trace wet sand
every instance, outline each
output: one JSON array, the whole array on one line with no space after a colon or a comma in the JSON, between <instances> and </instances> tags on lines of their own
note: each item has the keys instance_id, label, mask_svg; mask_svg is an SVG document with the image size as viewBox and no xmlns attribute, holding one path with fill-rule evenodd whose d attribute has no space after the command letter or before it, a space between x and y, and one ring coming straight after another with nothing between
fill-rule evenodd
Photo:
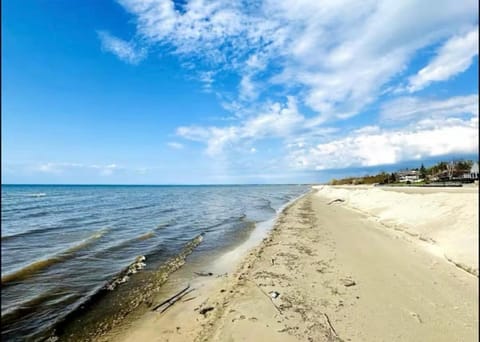
<instances>
[{"instance_id":1,"label":"wet sand","mask_svg":"<svg viewBox=\"0 0 480 342\"><path fill-rule=\"evenodd\" d=\"M190 285L193 290L164 313L150 311L100 339L107 341L339 341L475 341L478 337L478 278L447 261L443 256L431 253L399 230L389 229L366 214L350 208L343 202L331 203L331 199L320 191L313 191L282 211L269 236L240 261L234 272L196 278ZM172 278L157 302L161 301L183 288L189 269L184 267L185 277ZM280 294L274 300L270 294L271 290ZM232 259L232 268L238 262Z\"/></svg>"}]
</instances>

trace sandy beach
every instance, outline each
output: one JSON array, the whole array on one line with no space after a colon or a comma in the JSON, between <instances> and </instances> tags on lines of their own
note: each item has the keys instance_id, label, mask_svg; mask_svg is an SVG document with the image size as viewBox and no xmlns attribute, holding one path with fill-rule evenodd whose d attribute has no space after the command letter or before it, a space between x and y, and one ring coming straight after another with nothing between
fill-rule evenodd
<instances>
[{"instance_id":1,"label":"sandy beach","mask_svg":"<svg viewBox=\"0 0 480 342\"><path fill-rule=\"evenodd\" d=\"M327 187L317 187L320 195L331 200L339 200L347 207L364 214L372 220L381 223L386 227L406 233L405 237L409 237L425 249L444 257L471 273L478 276L478 243L473 243L478 241L478 186L468 186L461 188L433 188L411 187L371 187L366 186L350 187Z\"/></svg>"},{"instance_id":2,"label":"sandy beach","mask_svg":"<svg viewBox=\"0 0 480 342\"><path fill-rule=\"evenodd\" d=\"M279 216L271 232L258 246L246 250L244 257L232 252L218 264L205 269L214 275L196 277L190 284L190 292L164 312L150 310L130 318L128 323L99 339L106 341L477 341L478 334L478 188L443 191L439 189L382 189L367 187L335 187L319 186L286 208ZM184 268L185 277L178 276L167 283L157 302L161 302L181 290L192 269ZM226 263L231 269L224 273Z\"/></svg>"}]
</instances>

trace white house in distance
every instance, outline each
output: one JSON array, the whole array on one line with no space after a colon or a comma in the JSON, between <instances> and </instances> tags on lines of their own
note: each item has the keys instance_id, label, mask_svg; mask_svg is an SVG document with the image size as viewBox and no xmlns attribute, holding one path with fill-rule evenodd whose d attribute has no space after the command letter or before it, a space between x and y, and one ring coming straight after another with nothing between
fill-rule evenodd
<instances>
[{"instance_id":1,"label":"white house in distance","mask_svg":"<svg viewBox=\"0 0 480 342\"><path fill-rule=\"evenodd\" d=\"M466 178L472 179L474 180L478 180L479 178L479 165L478 163L474 163L471 168L469 173L467 173L463 176Z\"/></svg>"},{"instance_id":2,"label":"white house in distance","mask_svg":"<svg viewBox=\"0 0 480 342\"><path fill-rule=\"evenodd\" d=\"M396 173L396 176L399 182L410 182L412 183L419 182L421 181L419 171L413 170L406 170L404 171L400 171Z\"/></svg>"}]
</instances>

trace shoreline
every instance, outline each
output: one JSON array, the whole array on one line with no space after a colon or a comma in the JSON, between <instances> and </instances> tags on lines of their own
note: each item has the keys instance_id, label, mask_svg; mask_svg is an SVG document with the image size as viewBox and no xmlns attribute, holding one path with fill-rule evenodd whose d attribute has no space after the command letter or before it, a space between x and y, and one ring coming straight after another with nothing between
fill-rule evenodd
<instances>
[{"instance_id":1,"label":"shoreline","mask_svg":"<svg viewBox=\"0 0 480 342\"><path fill-rule=\"evenodd\" d=\"M109 340L111 335L123 331L133 322L147 315L153 306L185 286L189 286L193 289L201 287L206 289L215 283L216 278L233 272L249 250L259 245L262 240L268 235L278 217L286 207L291 205L300 198L308 194L311 189L290 200L277 209L275 216L270 219L256 223L256 227L249 231L244 239L229 247L222 248L215 252L198 255L196 251L192 249L192 254L185 257L179 266L158 285L156 292L146 296L141 291L142 282L133 288L136 294L134 298L135 303L143 300L143 304L137 305L134 309L128 310L126 315L121 315L124 319L116 320L113 325L107 328L107 324L101 324L98 329L88 329L82 332L76 332L77 328L69 322L67 326L63 323L58 327L61 332L60 340L70 340L80 337L93 341ZM141 271L137 277L142 275L145 271ZM118 295L115 290L112 295ZM65 333L65 327L69 330ZM143 299L148 297L147 302ZM209 274L213 276L203 276ZM87 317L91 313L87 312Z\"/></svg>"},{"instance_id":2,"label":"shoreline","mask_svg":"<svg viewBox=\"0 0 480 342\"><path fill-rule=\"evenodd\" d=\"M279 219L286 214L287 210L303 198L310 195L315 190L311 189L309 191L288 202L279 209L275 217L270 220L260 223L266 225L259 234L254 229L246 240L232 249L224 252L205 269L205 260L188 261L183 267L179 269L163 284L160 292L157 297L157 303L172 296L187 285L193 290L194 296L189 296L177 303L160 316L157 312L147 311L134 316L105 334L97 337L96 341L120 341L143 340L162 338L172 341L197 340L201 329L205 325L197 320L198 310L205 306L211 294L216 293L227 293L224 289L231 286L232 276L234 280L236 274L250 263L250 258L263 248L264 243L269 240L277 227ZM167 326L173 326L172 324L188 326L184 331L191 330L186 337L184 333L175 337L171 336L174 330L168 329L158 335L157 326L159 318ZM199 276L192 278L192 274L201 270L216 271L210 276ZM251 242L252 235L257 235ZM231 288L228 293L235 292ZM230 261L231 265L225 266ZM177 333L180 329L174 329Z\"/></svg>"},{"instance_id":3,"label":"shoreline","mask_svg":"<svg viewBox=\"0 0 480 342\"><path fill-rule=\"evenodd\" d=\"M220 274L231 273L236 270L236 269L250 250L257 248L262 242L265 239L269 236L279 217L286 209L302 198L309 195L314 190L310 189L309 191L291 200L278 209L274 217L266 221L257 223L257 225L250 233L247 239L232 249L226 251L213 261L213 265L211 265L211 271L215 274Z\"/></svg>"},{"instance_id":4,"label":"shoreline","mask_svg":"<svg viewBox=\"0 0 480 342\"><path fill-rule=\"evenodd\" d=\"M197 278L189 284L195 290L164 313L150 312L131 320L129 324L104 336L99 341L163 340L176 341L268 340L285 341L333 341L343 339L378 341L384 339L404 341L408 340L449 339L475 340L478 336L478 278L464 272L442 258L424 250L394 230L386 229L380 223L341 205L328 205L329 199L312 190L283 209L267 236L241 260L233 273ZM180 283L170 287L170 295L178 291ZM280 296L272 300L269 291L277 291Z\"/></svg>"},{"instance_id":5,"label":"shoreline","mask_svg":"<svg viewBox=\"0 0 480 342\"><path fill-rule=\"evenodd\" d=\"M223 259L228 267L236 258L229 253L243 247L246 242L255 245L268 231L274 220L283 207L310 190L306 187L280 187L270 189L249 187L226 189L210 188L194 194L205 196L206 200L202 203L179 201L181 205L173 210L174 205L165 204L166 210L141 203L125 203L113 211L122 213L119 217L131 220L137 216L146 218L147 224L140 220L125 234L113 234L123 229L108 229L112 233L92 248L83 250L70 259L89 273L82 278L86 291L79 286L72 291L55 286L50 292L44 291L37 295L21 300L21 305L5 315L6 323L2 336L11 337L25 336L29 338L66 341L85 340L93 341L142 316L172 291L197 277L195 273L210 272L215 260ZM97 276L94 272L105 268L97 267L97 263L111 258L113 271ZM55 301L56 307L51 306L52 299L58 292L71 301ZM56 273L57 278L62 278L62 263L58 263L59 267L45 269ZM49 319L42 321L32 314L41 314L48 309ZM31 276L32 284L35 279L42 280L43 272ZM148 239L144 239L145 233L137 234L138 228L148 231ZM185 196L190 192L174 192L173 195ZM74 283L78 278L68 277L67 281ZM136 210L131 213L123 213L126 209ZM76 267L68 271L76 275ZM94 282L94 286L88 287L88 282ZM29 315L24 314L28 305ZM121 266L116 268L117 259ZM228 253L229 257L219 258ZM11 286L22 286L22 283Z\"/></svg>"}]
</instances>

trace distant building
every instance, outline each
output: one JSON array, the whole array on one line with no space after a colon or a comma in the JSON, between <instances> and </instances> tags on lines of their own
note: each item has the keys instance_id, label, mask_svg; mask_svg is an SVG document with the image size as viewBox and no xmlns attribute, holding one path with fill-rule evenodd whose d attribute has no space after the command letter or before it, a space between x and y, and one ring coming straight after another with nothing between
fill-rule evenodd
<instances>
[{"instance_id":1,"label":"distant building","mask_svg":"<svg viewBox=\"0 0 480 342\"><path fill-rule=\"evenodd\" d=\"M441 181L447 181L452 179L451 171L450 173L448 170L443 170L445 171L442 171L436 175L438 180Z\"/></svg>"},{"instance_id":2,"label":"distant building","mask_svg":"<svg viewBox=\"0 0 480 342\"><path fill-rule=\"evenodd\" d=\"M419 171L413 170L403 170L405 171L400 171L396 173L396 179L400 182L404 183L408 182L412 183L419 182L421 181Z\"/></svg>"},{"instance_id":3,"label":"distant building","mask_svg":"<svg viewBox=\"0 0 480 342\"><path fill-rule=\"evenodd\" d=\"M463 177L464 178L475 180L478 180L479 178L479 165L478 163L474 163L471 168L470 171L464 174Z\"/></svg>"}]
</instances>

